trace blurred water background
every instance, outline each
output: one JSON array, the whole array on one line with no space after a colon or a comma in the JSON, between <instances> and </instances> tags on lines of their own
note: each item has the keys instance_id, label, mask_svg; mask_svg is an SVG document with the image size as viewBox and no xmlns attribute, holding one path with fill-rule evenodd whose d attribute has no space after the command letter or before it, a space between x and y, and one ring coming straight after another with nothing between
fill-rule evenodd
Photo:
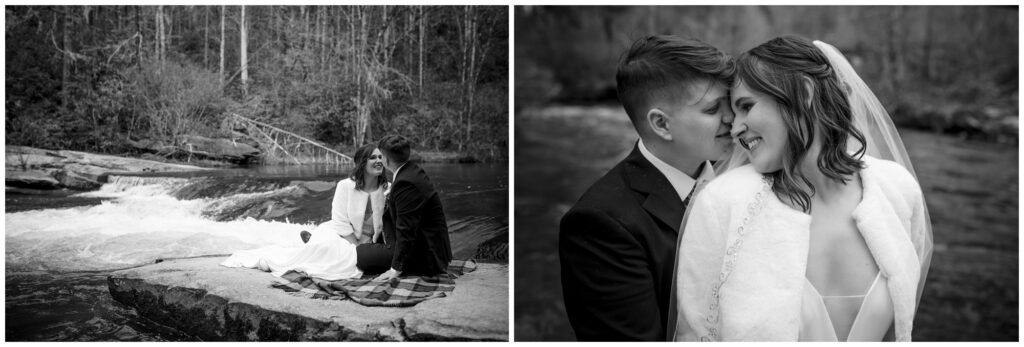
<instances>
[{"instance_id":1,"label":"blurred water background","mask_svg":"<svg viewBox=\"0 0 1024 347\"><path fill-rule=\"evenodd\" d=\"M796 34L829 42L844 52L886 107L898 127L916 169L931 214L935 243L933 262L914 326L914 341L1018 341L1019 216L1018 85L1018 8L1014 6L908 6L856 7L847 6L555 7L519 6L515 10L515 164L516 170L515 213L516 231L515 337L516 341L558 341L575 339L565 315L558 263L558 222L588 186L629 153L637 137L615 96L614 74L617 59L636 38L655 33L696 37L734 55L779 35Z\"/></svg>"}]
</instances>

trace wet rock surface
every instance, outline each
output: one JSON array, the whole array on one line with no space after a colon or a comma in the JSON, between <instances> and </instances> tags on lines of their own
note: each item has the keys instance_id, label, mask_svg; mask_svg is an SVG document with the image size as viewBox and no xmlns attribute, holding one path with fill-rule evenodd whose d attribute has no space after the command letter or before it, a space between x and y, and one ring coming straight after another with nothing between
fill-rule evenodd
<instances>
[{"instance_id":1,"label":"wet rock surface","mask_svg":"<svg viewBox=\"0 0 1024 347\"><path fill-rule=\"evenodd\" d=\"M20 146L8 146L5 150L6 185L20 188L41 189L54 189L65 188L77 190L91 190L99 188L106 180L106 175L121 173L202 171L208 169L189 165L173 164L147 160L64 150L49 150Z\"/></svg>"},{"instance_id":2,"label":"wet rock surface","mask_svg":"<svg viewBox=\"0 0 1024 347\"><path fill-rule=\"evenodd\" d=\"M254 269L227 268L219 265L226 257L219 256L161 261L155 264L114 272L108 279L109 292L115 300L135 309L139 315L205 341L425 341L448 340L479 341L508 341L508 264L480 264L478 269L457 279L455 291L447 297L429 300L408 308L365 307L351 301L317 300L294 296L269 286L276 277Z\"/></svg>"}]
</instances>

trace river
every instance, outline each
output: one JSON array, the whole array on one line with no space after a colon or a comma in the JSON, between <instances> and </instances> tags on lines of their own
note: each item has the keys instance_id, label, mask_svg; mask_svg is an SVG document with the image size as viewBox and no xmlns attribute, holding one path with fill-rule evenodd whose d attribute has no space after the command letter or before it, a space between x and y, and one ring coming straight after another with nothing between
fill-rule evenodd
<instances>
[{"instance_id":1,"label":"river","mask_svg":"<svg viewBox=\"0 0 1024 347\"><path fill-rule=\"evenodd\" d=\"M300 243L297 233L329 218L334 185L350 168L333 166L279 166L178 174L111 176L109 182L96 191L82 193L29 191L8 189L5 195L6 341L190 341L195 339L178 331L156 324L111 299L105 281L110 271L151 263L157 259L223 254L274 244L291 247ZM508 164L423 164L440 194L450 224L487 226L478 228L466 227L451 230L455 258L473 257L479 244L494 239L507 245L508 205ZM507 253L502 257L482 261L507 262Z\"/></svg>"}]
</instances>

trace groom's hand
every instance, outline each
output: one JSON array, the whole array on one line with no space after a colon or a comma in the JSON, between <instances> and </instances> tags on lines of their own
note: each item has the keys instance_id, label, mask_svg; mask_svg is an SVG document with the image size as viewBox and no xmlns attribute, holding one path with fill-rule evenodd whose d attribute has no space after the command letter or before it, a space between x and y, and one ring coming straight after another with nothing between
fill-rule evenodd
<instances>
[{"instance_id":1,"label":"groom's hand","mask_svg":"<svg viewBox=\"0 0 1024 347\"><path fill-rule=\"evenodd\" d=\"M375 280L385 281L389 280L393 278L397 278L401 273L401 271L396 270L392 268L375 278Z\"/></svg>"}]
</instances>

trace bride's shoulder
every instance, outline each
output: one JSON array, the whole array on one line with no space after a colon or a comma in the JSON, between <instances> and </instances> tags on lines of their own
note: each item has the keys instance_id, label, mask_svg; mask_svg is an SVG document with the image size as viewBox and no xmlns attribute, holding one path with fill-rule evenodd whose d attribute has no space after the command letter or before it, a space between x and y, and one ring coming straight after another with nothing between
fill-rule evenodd
<instances>
[{"instance_id":1,"label":"bride's shoulder","mask_svg":"<svg viewBox=\"0 0 1024 347\"><path fill-rule=\"evenodd\" d=\"M345 178L341 180L337 183L337 188L342 189L354 189L355 187L355 182L353 179L349 178Z\"/></svg>"},{"instance_id":2,"label":"bride's shoulder","mask_svg":"<svg viewBox=\"0 0 1024 347\"><path fill-rule=\"evenodd\" d=\"M746 195L750 194L754 194L762 188L762 175L754 170L753 166L748 164L727 171L719 175L714 179L705 187L704 191L710 195L725 199L741 198Z\"/></svg>"},{"instance_id":3,"label":"bride's shoulder","mask_svg":"<svg viewBox=\"0 0 1024 347\"><path fill-rule=\"evenodd\" d=\"M882 191L891 198L894 195L898 195L905 199L912 201L918 201L922 193L919 182L905 167L898 163L893 161L876 158L864 155L865 168L862 172L864 179L872 181L882 188Z\"/></svg>"},{"instance_id":4,"label":"bride's shoulder","mask_svg":"<svg viewBox=\"0 0 1024 347\"><path fill-rule=\"evenodd\" d=\"M914 186L918 186L919 184L912 174L905 167L898 163L893 161L877 158L865 155L863 159L865 166L864 172L885 185L900 186L910 185Z\"/></svg>"}]
</instances>

